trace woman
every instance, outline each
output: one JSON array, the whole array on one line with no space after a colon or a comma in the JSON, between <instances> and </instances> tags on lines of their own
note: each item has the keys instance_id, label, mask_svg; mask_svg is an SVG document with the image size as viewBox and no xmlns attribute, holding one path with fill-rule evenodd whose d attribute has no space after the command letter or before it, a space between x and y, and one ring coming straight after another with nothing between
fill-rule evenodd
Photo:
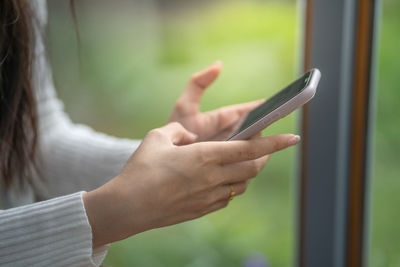
<instances>
[{"instance_id":1,"label":"woman","mask_svg":"<svg viewBox=\"0 0 400 267\"><path fill-rule=\"evenodd\" d=\"M73 124L64 112L61 102L57 99L41 36L46 22L46 8L44 0L10 0L0 2L1 24L0 50L0 136L1 204L3 208L0 212L0 265L21 266L98 266L105 257L108 244L147 230L197 218L226 206L233 197L245 191L250 178L255 177L265 164L271 153L297 143L300 137L290 134L278 135L265 138L257 137L247 141L224 142L225 138L231 134L243 116L260 103L259 101L226 107L206 113L199 113L199 104L203 92L217 77L221 69L221 63L217 62L205 70L193 75L187 87L176 103L167 125L149 132L142 141L119 139L95 132L86 126Z\"/></svg>"}]
</instances>

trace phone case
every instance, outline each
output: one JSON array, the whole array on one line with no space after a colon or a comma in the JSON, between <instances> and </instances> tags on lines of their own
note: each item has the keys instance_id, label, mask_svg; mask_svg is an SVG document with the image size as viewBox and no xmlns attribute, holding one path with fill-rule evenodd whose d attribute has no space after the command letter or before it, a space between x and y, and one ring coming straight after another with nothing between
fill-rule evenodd
<instances>
[{"instance_id":1,"label":"phone case","mask_svg":"<svg viewBox=\"0 0 400 267\"><path fill-rule=\"evenodd\" d=\"M228 140L245 140L251 137L264 129L274 122L286 116L296 109L302 106L313 98L315 94L321 75L320 71L317 69L312 69L311 72L310 79L311 79L305 89L294 97L277 108L257 121L241 132L229 138Z\"/></svg>"}]
</instances>

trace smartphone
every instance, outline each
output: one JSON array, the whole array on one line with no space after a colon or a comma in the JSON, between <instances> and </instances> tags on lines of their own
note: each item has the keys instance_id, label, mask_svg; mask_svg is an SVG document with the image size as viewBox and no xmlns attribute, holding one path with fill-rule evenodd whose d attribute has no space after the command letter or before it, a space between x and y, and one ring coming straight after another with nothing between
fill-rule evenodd
<instances>
[{"instance_id":1,"label":"smartphone","mask_svg":"<svg viewBox=\"0 0 400 267\"><path fill-rule=\"evenodd\" d=\"M237 131L230 137L226 140L244 140L249 138L261 131L277 120L286 116L312 99L315 94L321 75L320 71L317 69L312 69L301 77L251 111L250 111Z\"/></svg>"}]
</instances>

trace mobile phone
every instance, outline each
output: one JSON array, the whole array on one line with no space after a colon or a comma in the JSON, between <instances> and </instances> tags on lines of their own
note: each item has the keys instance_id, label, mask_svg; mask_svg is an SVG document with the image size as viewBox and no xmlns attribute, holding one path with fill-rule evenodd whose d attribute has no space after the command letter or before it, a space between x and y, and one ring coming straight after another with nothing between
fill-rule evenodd
<instances>
[{"instance_id":1,"label":"mobile phone","mask_svg":"<svg viewBox=\"0 0 400 267\"><path fill-rule=\"evenodd\" d=\"M256 134L267 127L274 122L286 116L312 99L315 94L321 75L320 71L314 68L292 83L251 111L250 111L237 131L230 137L226 140L244 140L249 138Z\"/></svg>"}]
</instances>

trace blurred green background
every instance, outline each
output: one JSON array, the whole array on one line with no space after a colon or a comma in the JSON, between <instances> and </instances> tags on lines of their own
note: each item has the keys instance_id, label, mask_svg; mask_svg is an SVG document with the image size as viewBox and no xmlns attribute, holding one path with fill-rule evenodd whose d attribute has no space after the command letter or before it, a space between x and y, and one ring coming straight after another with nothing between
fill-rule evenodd
<instances>
[{"instance_id":1,"label":"blurred green background","mask_svg":"<svg viewBox=\"0 0 400 267\"><path fill-rule=\"evenodd\" d=\"M174 102L183 90L191 74L204 68L219 59L224 63L223 72L215 84L206 91L200 108L205 111L225 105L269 97L299 75L300 41L298 7L295 1L229 0L200 1L188 0L136 0L132 1L78 0L76 7L79 22L80 44L78 44L68 1L49 1L49 15L48 42L56 85L60 98L64 101L66 110L75 122L85 123L97 130L118 136L140 139L151 129L165 124ZM246 194L236 199L225 209L197 220L143 233L112 245L104 264L116 266L249 266L257 262L274 266L289 266L293 264L295 247L296 183L296 151L291 148L273 156L265 169L250 185ZM400 55L397 50L399 44L400 8L398 1L385 0L383 8L379 57L378 105L372 197L372 221L371 266L400 266L400 225L396 219L400 217L397 206L400 201L400 179L399 154L400 116L397 103L400 99L400 90L397 80L400 64ZM268 128L263 134L269 135L285 132L297 132L297 114L293 114Z\"/></svg>"},{"instance_id":2,"label":"blurred green background","mask_svg":"<svg viewBox=\"0 0 400 267\"><path fill-rule=\"evenodd\" d=\"M379 51L377 59L377 95L376 93L377 109L375 127L374 150L375 148L374 158L373 173L371 185L371 210L370 212L372 237L371 240L370 266L377 267L396 266L400 266L400 144L400 55L399 51L400 43L400 1L396 0L383 0L381 16L380 28Z\"/></svg>"}]
</instances>

